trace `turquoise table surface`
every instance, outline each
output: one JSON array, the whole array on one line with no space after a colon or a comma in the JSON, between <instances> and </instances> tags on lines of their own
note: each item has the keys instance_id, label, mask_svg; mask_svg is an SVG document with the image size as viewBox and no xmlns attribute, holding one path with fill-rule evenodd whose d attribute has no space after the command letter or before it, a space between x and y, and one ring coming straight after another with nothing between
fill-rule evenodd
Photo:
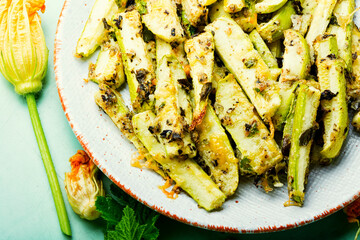
<instances>
[{"instance_id":1,"label":"turquoise table surface","mask_svg":"<svg viewBox=\"0 0 360 240\"><path fill-rule=\"evenodd\" d=\"M33 132L25 99L15 94L11 85L1 77L0 82L0 155L1 170L0 179L0 239L71 239L61 233L51 193ZM67 201L64 189L64 173L70 170L68 159L81 148L66 119L60 103L57 91L53 69L53 47L58 17L63 4L62 0L48 0L46 12L42 16L42 23L49 50L49 63L45 86L38 99L38 106L39 112L65 200L73 234L73 239L103 239L103 222L99 220L91 222L83 220L73 212ZM353 239L358 225L347 223L345 214L341 211L319 221L300 228L274 233L249 235L219 233L197 228L180 223L161 215L157 224L160 230L160 239L246 239L250 240L265 239Z\"/></svg>"}]
</instances>

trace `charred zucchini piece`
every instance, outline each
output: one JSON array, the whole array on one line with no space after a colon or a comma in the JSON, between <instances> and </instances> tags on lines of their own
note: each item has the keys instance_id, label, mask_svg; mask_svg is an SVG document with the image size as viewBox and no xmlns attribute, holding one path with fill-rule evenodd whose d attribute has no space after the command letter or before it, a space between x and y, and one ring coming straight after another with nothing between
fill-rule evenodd
<instances>
[{"instance_id":1,"label":"charred zucchini piece","mask_svg":"<svg viewBox=\"0 0 360 240\"><path fill-rule=\"evenodd\" d=\"M347 82L347 92L349 96L355 100L359 99L360 97L360 33L356 25L353 29L352 34L352 60L353 58L352 67L352 76Z\"/></svg>"},{"instance_id":2,"label":"charred zucchini piece","mask_svg":"<svg viewBox=\"0 0 360 240\"><path fill-rule=\"evenodd\" d=\"M77 43L76 50L76 56L81 57L87 57L91 55L100 45L103 41L105 30L104 26L103 19L111 18L113 15L119 11L118 7L115 0L96 0L93 6L87 21L79 39Z\"/></svg>"},{"instance_id":3,"label":"charred zucchini piece","mask_svg":"<svg viewBox=\"0 0 360 240\"><path fill-rule=\"evenodd\" d=\"M143 15L142 14L142 19L147 28L157 36L162 39L168 42L181 42L185 40L184 36L184 32L182 27L180 23L179 17L177 15L177 11L175 3L171 0L147 0L146 3L147 12Z\"/></svg>"},{"instance_id":4,"label":"charred zucchini piece","mask_svg":"<svg viewBox=\"0 0 360 240\"><path fill-rule=\"evenodd\" d=\"M154 96L155 98L155 110L157 119L159 126L158 130L161 141L165 145L166 155L169 158L173 158L177 156L188 156L192 158L196 156L196 149L194 144L191 139L189 132L185 131L185 115L184 111L189 109L181 109L178 102L179 96L178 90L182 90L181 87L177 88L178 79L175 79L176 75L172 70L177 68L170 68L170 64L178 64L175 59L170 56L165 56L160 62L157 72L157 83ZM184 78L185 74L184 73L180 77ZM189 107L191 111L190 105Z\"/></svg>"},{"instance_id":5,"label":"charred zucchini piece","mask_svg":"<svg viewBox=\"0 0 360 240\"><path fill-rule=\"evenodd\" d=\"M255 8L256 12L260 14L266 14L274 12L278 10L284 5L286 4L287 0L264 0L257 3L256 2Z\"/></svg>"},{"instance_id":6,"label":"charred zucchini piece","mask_svg":"<svg viewBox=\"0 0 360 240\"><path fill-rule=\"evenodd\" d=\"M352 72L352 32L354 25L353 18L353 14L355 7L355 0L339 0L335 6L333 14L336 18L337 25L330 25L329 29L328 31L333 34L336 34L337 42L339 51L339 55L345 62L346 66L346 70L350 73Z\"/></svg>"},{"instance_id":7,"label":"charred zucchini piece","mask_svg":"<svg viewBox=\"0 0 360 240\"><path fill-rule=\"evenodd\" d=\"M291 28L292 25L291 16L295 14L295 11L293 6L292 5L292 1L288 1L283 7L276 12L275 12L273 17L271 18L269 22L263 23L257 26L257 30L263 39L270 43L282 38L284 34L284 30Z\"/></svg>"},{"instance_id":8,"label":"charred zucchini piece","mask_svg":"<svg viewBox=\"0 0 360 240\"><path fill-rule=\"evenodd\" d=\"M220 17L211 24L206 27L206 30L210 32L214 35L215 44L215 48L219 56L231 73L233 73L254 106L262 118L267 122L274 115L281 102L278 92L277 84L273 81L269 80L271 72L260 55L254 48L252 43L247 34L243 32L241 28L232 19L225 17Z\"/></svg>"},{"instance_id":9,"label":"charred zucchini piece","mask_svg":"<svg viewBox=\"0 0 360 240\"><path fill-rule=\"evenodd\" d=\"M181 0L182 8L184 10L186 18L190 23L192 26L196 26L201 22L206 19L207 19L208 10L205 6L198 3L198 0Z\"/></svg>"},{"instance_id":10,"label":"charred zucchini piece","mask_svg":"<svg viewBox=\"0 0 360 240\"><path fill-rule=\"evenodd\" d=\"M89 69L89 80L93 81L99 84L105 84L115 89L119 88L125 81L125 78L123 66L120 50L118 44L112 39L102 45L97 59L96 64L90 64Z\"/></svg>"},{"instance_id":11,"label":"charred zucchini piece","mask_svg":"<svg viewBox=\"0 0 360 240\"><path fill-rule=\"evenodd\" d=\"M113 19L113 24L118 44L122 53L122 57L130 93L130 96L133 108L135 112L140 112L146 109L150 109L153 107L153 103L149 98L153 93L155 89L154 82L155 84L155 77L154 68L151 61L148 57L146 45L142 37L142 25L139 12L136 10L126 12L116 15Z\"/></svg>"},{"instance_id":12,"label":"charred zucchini piece","mask_svg":"<svg viewBox=\"0 0 360 240\"><path fill-rule=\"evenodd\" d=\"M253 30L249 35L249 37L253 44L255 48L259 53L269 68L278 68L277 60L275 58L272 54L264 41L260 35L256 30Z\"/></svg>"},{"instance_id":13,"label":"charred zucchini piece","mask_svg":"<svg viewBox=\"0 0 360 240\"><path fill-rule=\"evenodd\" d=\"M283 57L284 58L283 63L282 71L280 79L281 82L288 81L296 81L302 79L306 79L308 76L311 68L310 53L309 47L306 41L302 35L298 32L289 28L288 30L284 31L285 40L284 43L285 47L285 51Z\"/></svg>"},{"instance_id":14,"label":"charred zucchini piece","mask_svg":"<svg viewBox=\"0 0 360 240\"><path fill-rule=\"evenodd\" d=\"M306 39L310 48L310 53L312 64L314 61L314 50L313 45L316 38L320 35L324 34L327 28L331 18L334 8L336 4L337 0L318 0L318 3L314 10L312 20L310 24L308 32L306 35Z\"/></svg>"},{"instance_id":15,"label":"charred zucchini piece","mask_svg":"<svg viewBox=\"0 0 360 240\"><path fill-rule=\"evenodd\" d=\"M164 154L165 152L164 146L159 141L159 136L152 133L149 129L156 127L156 121L155 116L150 110L134 115L132 122L136 134L141 141L148 150L151 155L157 162L161 164L164 170L177 185L191 196L200 206L209 211L219 208L224 202L226 197L211 179L194 160L190 159L183 160L167 158Z\"/></svg>"},{"instance_id":16,"label":"charred zucchini piece","mask_svg":"<svg viewBox=\"0 0 360 240\"><path fill-rule=\"evenodd\" d=\"M201 162L205 168L209 170L210 176L226 196L232 195L236 190L239 182L238 161L235 157L234 153L229 140L222 126L211 105L209 104L206 111L206 114L201 124L196 127L196 145L201 158Z\"/></svg>"},{"instance_id":17,"label":"charred zucchini piece","mask_svg":"<svg viewBox=\"0 0 360 240\"><path fill-rule=\"evenodd\" d=\"M325 158L332 159L336 157L339 153L348 133L348 123L349 125L348 111L346 97L346 82L344 74L345 70L344 60L338 58L336 37L326 34L317 38L315 42L315 49L317 57L316 59L316 63L318 71L318 79L320 84L321 96L321 105L324 112L324 117L323 117L325 133L323 137L324 145L321 153Z\"/></svg>"},{"instance_id":18,"label":"charred zucchini piece","mask_svg":"<svg viewBox=\"0 0 360 240\"><path fill-rule=\"evenodd\" d=\"M240 11L241 10L245 7L245 0L224 0L224 8L225 12L231 13L235 13Z\"/></svg>"},{"instance_id":19,"label":"charred zucchini piece","mask_svg":"<svg viewBox=\"0 0 360 240\"><path fill-rule=\"evenodd\" d=\"M133 143L141 155L145 156L149 164L148 166L150 167L160 175L165 178L165 174L160 165L154 160L140 140L135 134L132 123L132 119L133 115L129 110L125 104L120 94L115 90L104 84L99 84L99 91L95 95L95 101L98 106L104 110L104 111L110 118L122 133L129 141Z\"/></svg>"},{"instance_id":20,"label":"charred zucchini piece","mask_svg":"<svg viewBox=\"0 0 360 240\"><path fill-rule=\"evenodd\" d=\"M293 126L288 167L288 184L289 198L295 202L288 205L296 205L300 206L303 204L305 193L304 193L309 164L310 152L315 131L317 129L316 116L318 107L320 103L320 91L316 89L303 84L299 88L296 103L293 122Z\"/></svg>"},{"instance_id":21,"label":"charred zucchini piece","mask_svg":"<svg viewBox=\"0 0 360 240\"><path fill-rule=\"evenodd\" d=\"M294 84L290 82L281 82L280 84L279 82L280 91L279 91L281 99L281 104L280 106L273 117L272 116L272 121L276 130L281 131L283 130L288 114L289 115L291 107L293 103L296 96L296 89L298 85L299 84Z\"/></svg>"},{"instance_id":22,"label":"charred zucchini piece","mask_svg":"<svg viewBox=\"0 0 360 240\"><path fill-rule=\"evenodd\" d=\"M260 118L254 111L254 107L250 102L236 81L233 75L228 75L227 77L219 81L216 94L215 110L222 124L230 134L234 140L238 149L240 150L241 156L239 160L239 164L241 172L247 174L256 174L260 175L276 165L282 159L282 155L278 146L273 138L271 138L270 133Z\"/></svg>"},{"instance_id":23,"label":"charred zucchini piece","mask_svg":"<svg viewBox=\"0 0 360 240\"><path fill-rule=\"evenodd\" d=\"M213 35L209 32L205 32L191 39L186 41L185 46L185 52L186 52L190 67L190 74L192 78L194 91L194 98L195 106L193 116L193 121L191 125L190 130L194 129L198 125L200 124L204 116L205 116L208 97L212 89L212 76L214 65L214 39Z\"/></svg>"}]
</instances>

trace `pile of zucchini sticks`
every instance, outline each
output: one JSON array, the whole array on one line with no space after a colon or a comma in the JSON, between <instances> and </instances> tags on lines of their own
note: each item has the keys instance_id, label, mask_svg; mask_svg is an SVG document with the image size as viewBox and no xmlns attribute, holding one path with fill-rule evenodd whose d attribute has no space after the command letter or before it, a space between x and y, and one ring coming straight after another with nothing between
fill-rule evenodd
<instances>
[{"instance_id":1,"label":"pile of zucchini sticks","mask_svg":"<svg viewBox=\"0 0 360 240\"><path fill-rule=\"evenodd\" d=\"M89 66L89 80L98 84L99 90L95 96L95 101L146 160L146 164L166 179L170 179L197 202L199 206L209 211L219 208L237 189L240 175L254 176L267 192L283 185L279 180L279 174L286 173L289 199L285 204L301 206L304 200L305 187L310 163L328 164L338 156L349 131L348 105L358 111L360 84L360 34L353 21L355 10L354 0L175 0L96 0L76 48L76 56L85 58L91 55L97 48L101 47L96 63ZM126 106L120 94L126 79L130 93L131 106ZM352 123L356 128L360 128L360 113L356 113Z\"/></svg>"}]
</instances>

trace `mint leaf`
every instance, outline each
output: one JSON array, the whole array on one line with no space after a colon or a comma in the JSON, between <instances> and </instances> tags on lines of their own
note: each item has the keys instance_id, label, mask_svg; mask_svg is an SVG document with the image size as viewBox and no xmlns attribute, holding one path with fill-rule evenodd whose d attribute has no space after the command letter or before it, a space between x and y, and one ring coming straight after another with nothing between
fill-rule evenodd
<instances>
[{"instance_id":1,"label":"mint leaf","mask_svg":"<svg viewBox=\"0 0 360 240\"><path fill-rule=\"evenodd\" d=\"M96 202L95 201L96 210L100 212L101 213L101 217L107 221L108 229L114 228L121 219L122 215L122 208L119 208L119 204L114 200L110 197L106 197L98 196Z\"/></svg>"},{"instance_id":2,"label":"mint leaf","mask_svg":"<svg viewBox=\"0 0 360 240\"><path fill-rule=\"evenodd\" d=\"M155 225L156 222L159 216L157 213L152 219L150 219L146 225L145 232L144 230L143 238L147 240L156 240L158 238L159 234L159 230Z\"/></svg>"}]
</instances>

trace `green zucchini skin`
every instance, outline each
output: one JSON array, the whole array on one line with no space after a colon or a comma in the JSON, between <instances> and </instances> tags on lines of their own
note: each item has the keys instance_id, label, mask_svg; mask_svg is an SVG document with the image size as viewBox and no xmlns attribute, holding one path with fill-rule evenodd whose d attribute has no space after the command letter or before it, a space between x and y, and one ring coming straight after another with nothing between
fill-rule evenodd
<instances>
[{"instance_id":1,"label":"green zucchini skin","mask_svg":"<svg viewBox=\"0 0 360 240\"><path fill-rule=\"evenodd\" d=\"M274 12L280 9L288 0L265 0L255 4L255 9L257 13L262 14L266 14Z\"/></svg>"},{"instance_id":2,"label":"green zucchini skin","mask_svg":"<svg viewBox=\"0 0 360 240\"><path fill-rule=\"evenodd\" d=\"M150 154L162 167L168 176L180 187L192 197L199 205L201 207L209 211L220 208L225 200L226 196L204 171L201 168L193 159L172 159L168 158L164 155L165 151L164 146L160 143L158 135L151 132L148 130L156 127L156 118L153 112L149 111L147 111L134 115L132 122L136 136L139 138Z\"/></svg>"},{"instance_id":3,"label":"green zucchini skin","mask_svg":"<svg viewBox=\"0 0 360 240\"><path fill-rule=\"evenodd\" d=\"M229 75L218 82L216 94L215 109L216 113L219 118L221 123L231 135L241 153L241 156L239 162L240 169L243 174L254 174L261 175L281 161L282 157L281 151L265 125L260 118L254 111L254 106L251 104L243 91L236 81L233 75Z\"/></svg>"},{"instance_id":4,"label":"green zucchini skin","mask_svg":"<svg viewBox=\"0 0 360 240\"><path fill-rule=\"evenodd\" d=\"M313 140L313 136L317 127L316 119L317 111L320 101L321 94L319 90L304 84L301 84L298 90L298 94L294 111L291 140L288 168L288 184L289 198L294 201L292 204L288 203L290 205L296 205L300 206L303 204L305 193L304 193L307 175L309 166L310 152Z\"/></svg>"},{"instance_id":5,"label":"green zucchini skin","mask_svg":"<svg viewBox=\"0 0 360 240\"><path fill-rule=\"evenodd\" d=\"M276 59L272 54L264 41L260 35L256 30L253 30L249 35L249 37L253 44L255 49L257 50L269 68L278 68L278 64Z\"/></svg>"}]
</instances>

